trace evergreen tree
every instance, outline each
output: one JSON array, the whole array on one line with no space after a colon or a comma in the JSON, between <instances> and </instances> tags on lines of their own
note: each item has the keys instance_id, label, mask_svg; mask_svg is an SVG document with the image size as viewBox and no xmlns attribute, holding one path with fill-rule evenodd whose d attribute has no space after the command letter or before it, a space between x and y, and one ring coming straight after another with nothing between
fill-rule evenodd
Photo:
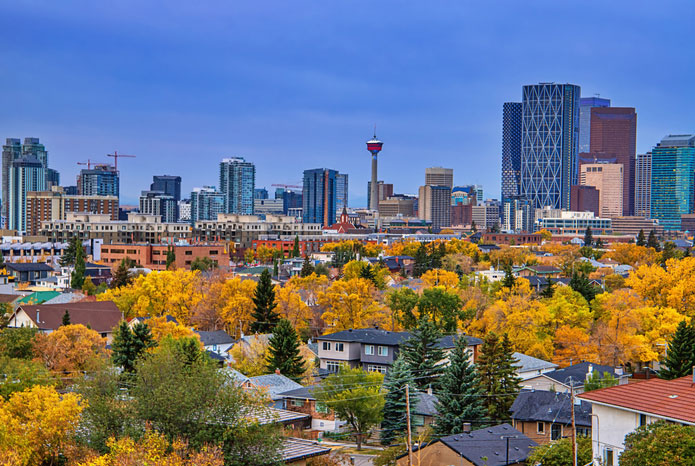
<instances>
[{"instance_id":1,"label":"evergreen tree","mask_svg":"<svg viewBox=\"0 0 695 466\"><path fill-rule=\"evenodd\" d=\"M279 262L277 258L274 258L273 263L273 275L277 278L279 278Z\"/></svg>"},{"instance_id":2,"label":"evergreen tree","mask_svg":"<svg viewBox=\"0 0 695 466\"><path fill-rule=\"evenodd\" d=\"M67 250L65 249L61 258L59 262L62 267L74 265L77 252L77 249L82 246L80 239L75 235L69 242Z\"/></svg>"},{"instance_id":3,"label":"evergreen tree","mask_svg":"<svg viewBox=\"0 0 695 466\"><path fill-rule=\"evenodd\" d=\"M252 314L254 321L251 325L251 331L259 333L267 333L271 331L279 319L279 315L274 310L276 306L274 286L272 283L270 273L268 269L264 269L261 275L254 294L253 301L255 308Z\"/></svg>"},{"instance_id":4,"label":"evergreen tree","mask_svg":"<svg viewBox=\"0 0 695 466\"><path fill-rule=\"evenodd\" d=\"M684 319L679 324L675 332L668 343L667 351L659 372L659 377L665 379L669 380L689 375L695 365L695 327L691 324L687 324Z\"/></svg>"},{"instance_id":5,"label":"evergreen tree","mask_svg":"<svg viewBox=\"0 0 695 466\"><path fill-rule=\"evenodd\" d=\"M471 226L471 231L474 233L478 232L477 231L477 226L475 222L476 221L472 221Z\"/></svg>"},{"instance_id":6,"label":"evergreen tree","mask_svg":"<svg viewBox=\"0 0 695 466\"><path fill-rule=\"evenodd\" d=\"M382 445L388 445L403 437L407 431L407 421L405 415L406 409L405 384L409 385L410 393L410 406L411 414L417 403L417 397L413 393L415 386L415 380L405 360L402 356L397 358L387 375L384 384L384 388L387 392L385 396L385 403L383 414L381 441Z\"/></svg>"},{"instance_id":7,"label":"evergreen tree","mask_svg":"<svg viewBox=\"0 0 695 466\"><path fill-rule=\"evenodd\" d=\"M460 264L457 264L455 268L455 272L459 278L460 281L462 279L464 274L463 271L463 270Z\"/></svg>"},{"instance_id":8,"label":"evergreen tree","mask_svg":"<svg viewBox=\"0 0 695 466\"><path fill-rule=\"evenodd\" d=\"M439 376L443 373L444 366L439 364L445 357L443 350L440 346L440 342L442 335L436 324L425 317L421 317L416 328L409 339L404 342L401 348L402 355L412 373L417 375L416 385L420 389L425 389L429 387L437 387Z\"/></svg>"},{"instance_id":9,"label":"evergreen tree","mask_svg":"<svg viewBox=\"0 0 695 466\"><path fill-rule=\"evenodd\" d=\"M502 286L511 289L513 288L516 282L516 280L513 274L512 268L510 265L506 265L505 268L505 276L502 282Z\"/></svg>"},{"instance_id":10,"label":"evergreen tree","mask_svg":"<svg viewBox=\"0 0 695 466\"><path fill-rule=\"evenodd\" d=\"M281 319L277 323L269 340L268 354L266 358L266 365L269 371L273 372L278 369L282 374L296 381L300 381L307 368L299 351L299 341L297 333L291 323L285 319Z\"/></svg>"},{"instance_id":11,"label":"evergreen tree","mask_svg":"<svg viewBox=\"0 0 695 466\"><path fill-rule=\"evenodd\" d=\"M370 264L366 264L360 271L359 277L371 281L374 285L374 286L378 288L377 282L376 280L376 276L374 272L374 268Z\"/></svg>"},{"instance_id":12,"label":"evergreen tree","mask_svg":"<svg viewBox=\"0 0 695 466\"><path fill-rule=\"evenodd\" d=\"M429 260L426 247L424 243L420 243L420 245L415 253L413 269L413 277L418 278L428 270Z\"/></svg>"},{"instance_id":13,"label":"evergreen tree","mask_svg":"<svg viewBox=\"0 0 695 466\"><path fill-rule=\"evenodd\" d=\"M299 240L298 236L295 236L292 252L292 257L300 257L300 249Z\"/></svg>"},{"instance_id":14,"label":"evergreen tree","mask_svg":"<svg viewBox=\"0 0 695 466\"><path fill-rule=\"evenodd\" d=\"M480 387L485 394L484 401L489 417L496 422L506 422L510 417L510 409L520 389L520 379L516 374L514 364L519 361L514 359L511 345L506 334L501 338L491 331L484 339L477 362L477 370L480 377Z\"/></svg>"},{"instance_id":15,"label":"evergreen tree","mask_svg":"<svg viewBox=\"0 0 695 466\"><path fill-rule=\"evenodd\" d=\"M654 230L651 230L649 235L648 238L646 245L648 247L654 248L656 252L660 252L660 244L657 238Z\"/></svg>"},{"instance_id":16,"label":"evergreen tree","mask_svg":"<svg viewBox=\"0 0 695 466\"><path fill-rule=\"evenodd\" d=\"M149 327L143 323L134 324L132 331L126 322L122 321L119 325L116 331L111 345L112 349L112 360L114 364L123 368L125 372L130 373L134 372L137 359L148 349L155 346Z\"/></svg>"},{"instance_id":17,"label":"evergreen tree","mask_svg":"<svg viewBox=\"0 0 695 466\"><path fill-rule=\"evenodd\" d=\"M0 269L4 269L5 267L4 254L3 256L2 251L0 251Z\"/></svg>"},{"instance_id":18,"label":"evergreen tree","mask_svg":"<svg viewBox=\"0 0 695 466\"><path fill-rule=\"evenodd\" d=\"M587 225L584 236L584 245L588 247L592 246L593 242L593 236L591 228Z\"/></svg>"},{"instance_id":19,"label":"evergreen tree","mask_svg":"<svg viewBox=\"0 0 695 466\"><path fill-rule=\"evenodd\" d=\"M487 410L483 402L482 393L480 389L480 381L473 365L470 361L470 357L467 347L467 341L465 337L456 338L454 350L449 355L450 362L440 380L441 393L438 394L437 412L439 413L435 427L437 436L446 436L463 432L463 425L467 422L478 426L486 421Z\"/></svg>"},{"instance_id":20,"label":"evergreen tree","mask_svg":"<svg viewBox=\"0 0 695 466\"><path fill-rule=\"evenodd\" d=\"M594 299L597 293L597 290L595 286L591 284L589 280L584 273L579 273L575 271L570 279L569 286L574 290L581 294L586 300L589 304Z\"/></svg>"},{"instance_id":21,"label":"evergreen tree","mask_svg":"<svg viewBox=\"0 0 695 466\"><path fill-rule=\"evenodd\" d=\"M315 269L315 268L311 262L308 255L306 255L300 272L300 276L303 277L307 277L313 273L314 273Z\"/></svg>"},{"instance_id":22,"label":"evergreen tree","mask_svg":"<svg viewBox=\"0 0 695 466\"><path fill-rule=\"evenodd\" d=\"M167 249L166 262L166 270L171 270L174 268L175 264L176 258L173 246L170 245Z\"/></svg>"},{"instance_id":23,"label":"evergreen tree","mask_svg":"<svg viewBox=\"0 0 695 466\"><path fill-rule=\"evenodd\" d=\"M113 274L110 284L110 288L114 289L126 286L132 281L132 277L130 277L129 270L129 265L125 257L119 265Z\"/></svg>"},{"instance_id":24,"label":"evergreen tree","mask_svg":"<svg viewBox=\"0 0 695 466\"><path fill-rule=\"evenodd\" d=\"M549 277L547 280L547 283L542 292L540 293L541 297L546 298L552 298L554 295L554 287L553 283L552 278Z\"/></svg>"},{"instance_id":25,"label":"evergreen tree","mask_svg":"<svg viewBox=\"0 0 695 466\"><path fill-rule=\"evenodd\" d=\"M62 318L62 322L61 325L64 326L71 325L70 313L66 308L66 310Z\"/></svg>"},{"instance_id":26,"label":"evergreen tree","mask_svg":"<svg viewBox=\"0 0 695 466\"><path fill-rule=\"evenodd\" d=\"M686 248L683 254L683 258L690 257L691 255L691 251L690 247L686 247Z\"/></svg>"},{"instance_id":27,"label":"evergreen tree","mask_svg":"<svg viewBox=\"0 0 695 466\"><path fill-rule=\"evenodd\" d=\"M85 278L86 266L85 259L84 250L82 246L81 241L78 241L74 258L74 269L71 275L71 287L78 290L82 288L84 284Z\"/></svg>"},{"instance_id":28,"label":"evergreen tree","mask_svg":"<svg viewBox=\"0 0 695 466\"><path fill-rule=\"evenodd\" d=\"M440 255L441 249L436 248L434 241L431 244L431 253L428 258L428 269L438 269L442 267L442 260L443 256Z\"/></svg>"},{"instance_id":29,"label":"evergreen tree","mask_svg":"<svg viewBox=\"0 0 695 466\"><path fill-rule=\"evenodd\" d=\"M646 244L645 234L643 229L640 229L639 233L636 240L636 245L639 246L645 246Z\"/></svg>"}]
</instances>

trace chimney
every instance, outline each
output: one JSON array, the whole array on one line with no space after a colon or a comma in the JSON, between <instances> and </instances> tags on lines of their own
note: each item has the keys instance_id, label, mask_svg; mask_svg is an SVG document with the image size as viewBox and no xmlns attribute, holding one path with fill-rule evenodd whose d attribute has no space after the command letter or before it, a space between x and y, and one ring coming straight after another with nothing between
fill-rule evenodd
<instances>
[{"instance_id":1,"label":"chimney","mask_svg":"<svg viewBox=\"0 0 695 466\"><path fill-rule=\"evenodd\" d=\"M281 375L281 373L279 369L277 367L275 370L275 374L280 375Z\"/></svg>"},{"instance_id":2,"label":"chimney","mask_svg":"<svg viewBox=\"0 0 695 466\"><path fill-rule=\"evenodd\" d=\"M463 432L466 433L470 433L471 431L471 424L470 422L467 422L463 423Z\"/></svg>"},{"instance_id":3,"label":"chimney","mask_svg":"<svg viewBox=\"0 0 695 466\"><path fill-rule=\"evenodd\" d=\"M38 308L36 311L36 323L38 327L40 323L40 312Z\"/></svg>"},{"instance_id":4,"label":"chimney","mask_svg":"<svg viewBox=\"0 0 695 466\"><path fill-rule=\"evenodd\" d=\"M431 386L428 386L427 390L427 394L430 395L434 394L433 393L432 388ZM694 374L695 372L695 367L694 369Z\"/></svg>"},{"instance_id":5,"label":"chimney","mask_svg":"<svg viewBox=\"0 0 695 466\"><path fill-rule=\"evenodd\" d=\"M588 369L587 376L586 374L586 378L588 381L593 372L593 365L591 364L589 364Z\"/></svg>"}]
</instances>

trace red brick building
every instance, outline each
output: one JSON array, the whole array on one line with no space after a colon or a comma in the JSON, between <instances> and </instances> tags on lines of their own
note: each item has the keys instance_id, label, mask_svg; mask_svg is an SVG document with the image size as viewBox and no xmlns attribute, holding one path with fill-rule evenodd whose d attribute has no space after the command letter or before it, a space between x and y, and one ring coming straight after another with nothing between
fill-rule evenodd
<instances>
[{"instance_id":1,"label":"red brick building","mask_svg":"<svg viewBox=\"0 0 695 466\"><path fill-rule=\"evenodd\" d=\"M287 257L294 247L294 240L266 239L265 240L257 239L252 241L252 248L255 250L262 246L282 251L285 256ZM306 240L299 239L299 244L300 256L308 255L315 252L319 252L321 248L327 242L327 239L320 239L317 237L316 239Z\"/></svg>"},{"instance_id":2,"label":"red brick building","mask_svg":"<svg viewBox=\"0 0 695 466\"><path fill-rule=\"evenodd\" d=\"M482 242L487 244L492 243L497 244L516 245L531 244L540 245L542 242L542 236L540 233L518 234L496 233L482 233Z\"/></svg>"},{"instance_id":3,"label":"red brick building","mask_svg":"<svg viewBox=\"0 0 695 466\"><path fill-rule=\"evenodd\" d=\"M599 205L599 191L595 186L577 185L573 185L571 188L571 204L570 209L571 211L582 212L588 211L593 212L595 216L600 216Z\"/></svg>"},{"instance_id":4,"label":"red brick building","mask_svg":"<svg viewBox=\"0 0 695 466\"><path fill-rule=\"evenodd\" d=\"M139 266L159 271L166 270L166 258L169 245L163 244L109 244L102 246L101 251L102 260L105 264L117 266L125 257L134 260ZM229 267L229 254L225 245L213 244L203 244L201 245L174 245L173 247L176 258L174 267L182 269L190 269L192 263L196 258L208 257L221 269L226 271Z\"/></svg>"}]
</instances>

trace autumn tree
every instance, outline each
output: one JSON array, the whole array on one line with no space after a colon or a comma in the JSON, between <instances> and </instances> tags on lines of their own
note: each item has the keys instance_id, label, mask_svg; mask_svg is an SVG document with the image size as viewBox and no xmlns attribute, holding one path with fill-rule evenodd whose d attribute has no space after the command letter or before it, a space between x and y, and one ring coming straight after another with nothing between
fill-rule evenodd
<instances>
[{"instance_id":1,"label":"autumn tree","mask_svg":"<svg viewBox=\"0 0 695 466\"><path fill-rule=\"evenodd\" d=\"M160 343L167 338L193 338L197 340L201 346L199 335L189 327L185 326L174 320L170 320L165 315L148 319L145 324L151 333L152 342ZM144 330L140 331L144 333Z\"/></svg>"},{"instance_id":2,"label":"autumn tree","mask_svg":"<svg viewBox=\"0 0 695 466\"><path fill-rule=\"evenodd\" d=\"M483 340L476 366L480 379L480 388L486 395L484 402L489 418L497 422L503 422L510 418L510 409L520 390L520 380L516 373L515 364L519 361L514 359L512 347L506 334L501 337L494 333L489 333Z\"/></svg>"},{"instance_id":3,"label":"autumn tree","mask_svg":"<svg viewBox=\"0 0 695 466\"><path fill-rule=\"evenodd\" d=\"M269 341L268 353L266 358L268 371L273 372L277 370L282 374L296 381L300 381L306 370L306 366L300 353L298 336L295 330L287 319L280 319L274 329Z\"/></svg>"},{"instance_id":4,"label":"autumn tree","mask_svg":"<svg viewBox=\"0 0 695 466\"><path fill-rule=\"evenodd\" d=\"M201 257L198 257L193 260L189 269L193 272L198 271L203 272L207 272L217 268L217 263L209 257L205 256ZM253 251L250 252L253 254Z\"/></svg>"},{"instance_id":5,"label":"autumn tree","mask_svg":"<svg viewBox=\"0 0 695 466\"><path fill-rule=\"evenodd\" d=\"M683 377L690 374L695 366L695 327L683 320L679 323L675 332L668 342L668 349L662 362L659 377L664 379L671 380L676 378Z\"/></svg>"},{"instance_id":6,"label":"autumn tree","mask_svg":"<svg viewBox=\"0 0 695 466\"><path fill-rule=\"evenodd\" d=\"M266 341L257 335L248 337L248 342L242 341L235 344L229 351L232 360L230 364L232 368L249 377L261 375L268 373L267 367L268 345Z\"/></svg>"},{"instance_id":7,"label":"autumn tree","mask_svg":"<svg viewBox=\"0 0 695 466\"><path fill-rule=\"evenodd\" d=\"M625 449L620 456L620 466L641 466L684 465L695 464L695 427L689 425L685 426L664 421L658 421L638 427L634 432L627 435L624 441Z\"/></svg>"},{"instance_id":8,"label":"autumn tree","mask_svg":"<svg viewBox=\"0 0 695 466\"><path fill-rule=\"evenodd\" d=\"M0 356L0 374L2 374L3 383L0 383L0 396L6 400L15 392L20 392L36 385L52 385L56 382L46 368L40 363L24 359L12 358L4 356Z\"/></svg>"},{"instance_id":9,"label":"autumn tree","mask_svg":"<svg viewBox=\"0 0 695 466\"><path fill-rule=\"evenodd\" d=\"M374 300L374 288L370 281L360 278L355 278L348 280L339 280L334 282L324 291L319 291L317 303L326 310L322 314L323 321L337 331L353 328L363 328L378 325L382 325L387 322L387 316L382 306Z\"/></svg>"},{"instance_id":10,"label":"autumn tree","mask_svg":"<svg viewBox=\"0 0 695 466\"><path fill-rule=\"evenodd\" d=\"M155 345L149 326L141 322L134 324L132 331L125 321L122 321L114 333L113 340L111 344L112 350L111 358L114 364L123 368L128 373L134 372L136 360L143 355L145 351Z\"/></svg>"},{"instance_id":11,"label":"autumn tree","mask_svg":"<svg viewBox=\"0 0 695 466\"><path fill-rule=\"evenodd\" d=\"M313 314L310 308L302 298L300 291L294 284L287 283L284 287L280 287L276 289L276 310L281 317L288 320L297 331L301 333L308 330L312 320Z\"/></svg>"},{"instance_id":12,"label":"autumn tree","mask_svg":"<svg viewBox=\"0 0 695 466\"><path fill-rule=\"evenodd\" d=\"M34 340L38 334L38 329L31 327L18 327L16 328L5 328L0 331L0 354L11 358L28 359L33 359Z\"/></svg>"},{"instance_id":13,"label":"autumn tree","mask_svg":"<svg viewBox=\"0 0 695 466\"><path fill-rule=\"evenodd\" d=\"M417 376L416 385L419 389L424 390L430 387L438 387L438 382L439 378L443 372L444 367L441 363L445 357L441 344L442 335L435 323L426 318L420 318L418 323L410 338L401 344L401 353L411 372Z\"/></svg>"},{"instance_id":14,"label":"autumn tree","mask_svg":"<svg viewBox=\"0 0 695 466\"><path fill-rule=\"evenodd\" d=\"M264 269L257 284L253 300L255 309L251 317L255 320L251 325L251 331L258 333L266 333L270 332L279 320L279 316L274 310L276 307L274 286L271 279L270 273L268 269Z\"/></svg>"},{"instance_id":15,"label":"autumn tree","mask_svg":"<svg viewBox=\"0 0 695 466\"><path fill-rule=\"evenodd\" d=\"M243 280L237 277L231 278L221 274L217 274L204 281L197 282L196 291L202 298L195 303L191 310L190 322L201 330L212 331L222 329L226 330L230 335L239 335L239 332L249 332L252 321L251 316L255 308L253 300L257 284L252 280Z\"/></svg>"},{"instance_id":16,"label":"autumn tree","mask_svg":"<svg viewBox=\"0 0 695 466\"><path fill-rule=\"evenodd\" d=\"M454 272L438 269L431 269L422 274L421 279L425 287L429 288L436 287L442 287L449 291L456 289L458 287L460 280L458 275Z\"/></svg>"},{"instance_id":17,"label":"autumn tree","mask_svg":"<svg viewBox=\"0 0 695 466\"><path fill-rule=\"evenodd\" d=\"M531 465L556 466L572 465L574 458L571 438L565 437L547 444L540 445L534 448L525 463ZM591 436L587 437L577 436L577 456L578 464L583 465L592 463L592 445Z\"/></svg>"},{"instance_id":18,"label":"autumn tree","mask_svg":"<svg viewBox=\"0 0 695 466\"><path fill-rule=\"evenodd\" d=\"M381 426L382 431L381 440L382 445L389 445L395 440L405 435L407 428L406 420L403 414L406 410L406 405L405 386L408 385L410 390L414 390L415 386L415 380L406 362L403 357L398 357L390 369L384 383L385 395L385 401ZM410 396L410 410L413 411L417 404L417 397L413 392Z\"/></svg>"},{"instance_id":19,"label":"autumn tree","mask_svg":"<svg viewBox=\"0 0 695 466\"><path fill-rule=\"evenodd\" d=\"M343 366L338 373L329 375L314 392L317 401L324 403L328 409L332 410L338 418L347 422L356 438L357 450L361 450L363 440L367 438L372 428L378 425L382 421L385 401L381 387L383 380L383 375L377 372L366 372L358 368L353 369Z\"/></svg>"},{"instance_id":20,"label":"autumn tree","mask_svg":"<svg viewBox=\"0 0 695 466\"><path fill-rule=\"evenodd\" d=\"M105 340L96 332L80 324L61 326L56 330L48 334L40 334L36 336L34 343L34 352L36 356L36 360L41 362L51 371L72 374L76 372L92 370L102 362L106 355Z\"/></svg>"}]
</instances>

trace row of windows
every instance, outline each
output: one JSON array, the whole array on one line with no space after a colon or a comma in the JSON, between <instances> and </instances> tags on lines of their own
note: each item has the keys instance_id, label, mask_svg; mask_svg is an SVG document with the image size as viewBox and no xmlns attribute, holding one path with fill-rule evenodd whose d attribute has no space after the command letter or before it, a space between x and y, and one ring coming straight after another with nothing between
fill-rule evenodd
<instances>
[{"instance_id":1,"label":"row of windows","mask_svg":"<svg viewBox=\"0 0 695 466\"><path fill-rule=\"evenodd\" d=\"M389 350L387 346L365 345L365 355L375 355L375 347L377 356L389 356ZM340 352L344 352L344 343L339 342L333 343L325 341L322 344L322 349L325 351L330 351L332 347L334 351Z\"/></svg>"}]
</instances>

